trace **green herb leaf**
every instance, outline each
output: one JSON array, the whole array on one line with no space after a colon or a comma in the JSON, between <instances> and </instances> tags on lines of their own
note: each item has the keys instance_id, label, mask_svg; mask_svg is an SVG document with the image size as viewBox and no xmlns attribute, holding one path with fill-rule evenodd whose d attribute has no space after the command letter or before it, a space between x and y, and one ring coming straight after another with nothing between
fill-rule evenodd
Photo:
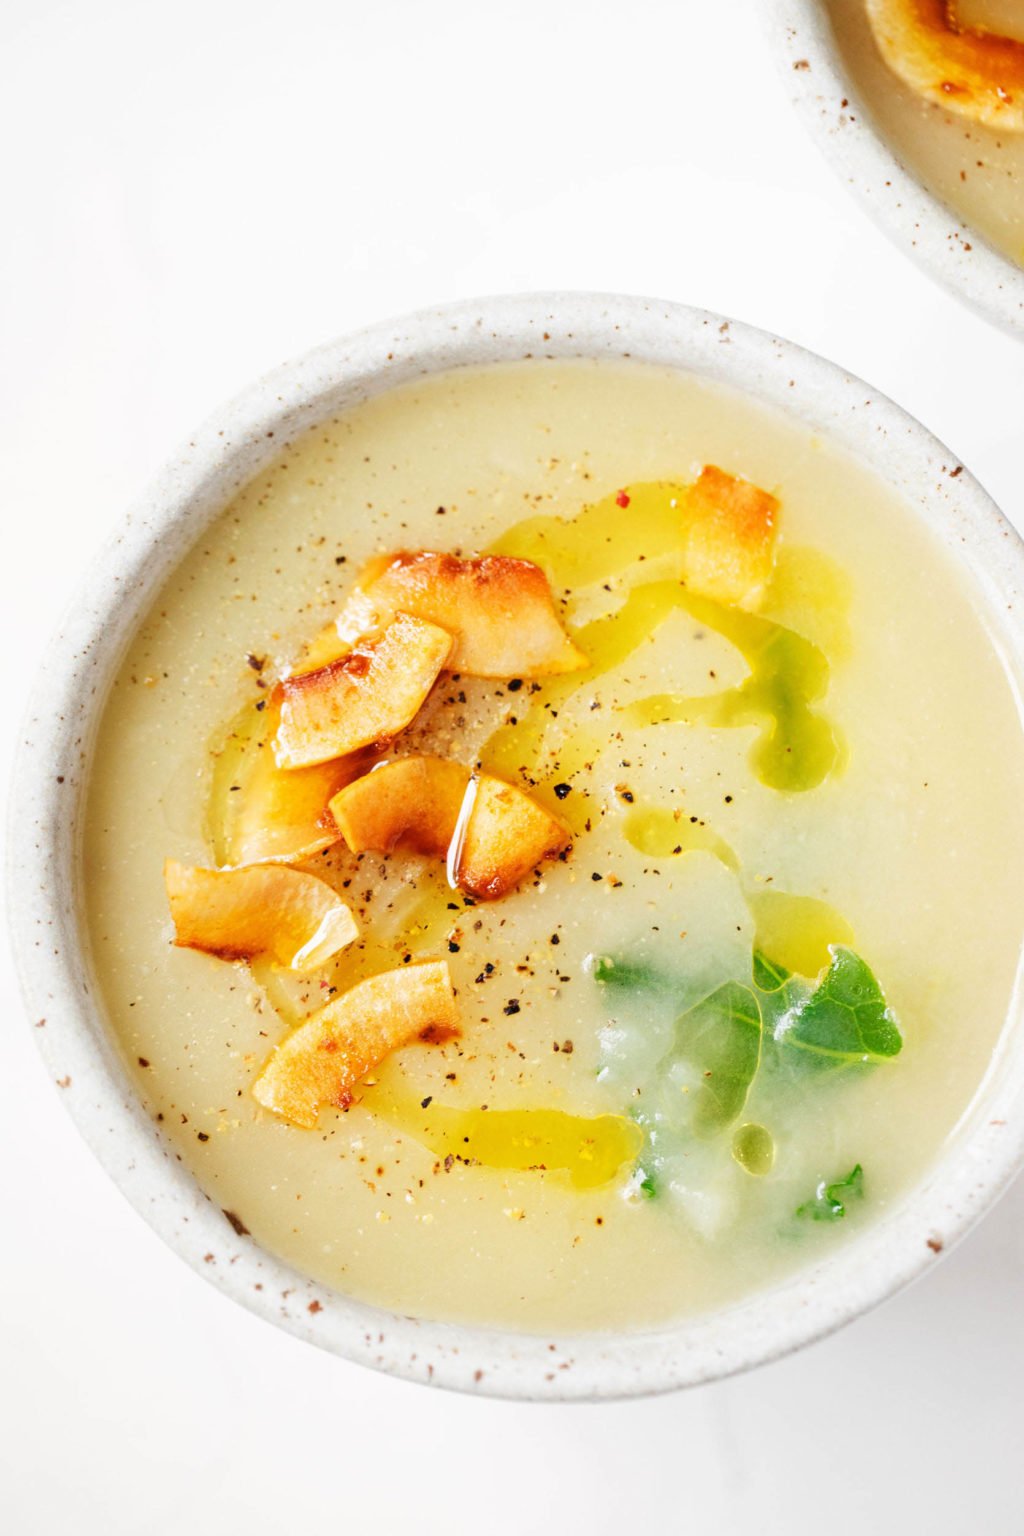
<instances>
[{"instance_id":1,"label":"green herb leaf","mask_svg":"<svg viewBox=\"0 0 1024 1536\"><path fill-rule=\"evenodd\" d=\"M645 961L637 961L604 955L594 957L591 966L591 972L595 981L605 987L633 992L638 989L658 993L677 990L679 984L675 979Z\"/></svg>"},{"instance_id":2,"label":"green herb leaf","mask_svg":"<svg viewBox=\"0 0 1024 1536\"><path fill-rule=\"evenodd\" d=\"M751 989L730 981L678 1018L676 1025L677 1050L702 1075L694 1104L693 1129L698 1137L710 1137L730 1124L741 1112L759 1064L761 1047L761 1016L757 1000Z\"/></svg>"},{"instance_id":3,"label":"green herb leaf","mask_svg":"<svg viewBox=\"0 0 1024 1536\"><path fill-rule=\"evenodd\" d=\"M644 1178L640 1181L639 1188L645 1198L652 1199L657 1197L659 1192L657 1182L653 1173L646 1173Z\"/></svg>"},{"instance_id":4,"label":"green herb leaf","mask_svg":"<svg viewBox=\"0 0 1024 1536\"><path fill-rule=\"evenodd\" d=\"M864 1195L864 1178L862 1166L858 1163L845 1178L828 1183L823 1180L817 1187L814 1198L798 1207L795 1213L798 1218L831 1222L844 1218L850 1201L862 1199Z\"/></svg>"},{"instance_id":5,"label":"green herb leaf","mask_svg":"<svg viewBox=\"0 0 1024 1536\"><path fill-rule=\"evenodd\" d=\"M899 1054L903 1043L899 1026L871 969L861 957L847 947L830 945L831 963L823 978L810 997L789 1011L780 1022L777 1037L786 1046L832 1058L867 1061L891 1058Z\"/></svg>"},{"instance_id":6,"label":"green herb leaf","mask_svg":"<svg viewBox=\"0 0 1024 1536\"><path fill-rule=\"evenodd\" d=\"M830 964L817 986L787 972L786 968L755 950L753 975L764 1026L762 1065L766 1072L794 1078L859 1071L868 1065L895 1057L903 1046L901 1032L871 969L859 955L843 946L832 945Z\"/></svg>"},{"instance_id":7,"label":"green herb leaf","mask_svg":"<svg viewBox=\"0 0 1024 1536\"><path fill-rule=\"evenodd\" d=\"M760 950L755 949L753 957L753 979L755 988L762 992L773 993L779 991L790 978L792 973L780 964L772 960Z\"/></svg>"}]
</instances>

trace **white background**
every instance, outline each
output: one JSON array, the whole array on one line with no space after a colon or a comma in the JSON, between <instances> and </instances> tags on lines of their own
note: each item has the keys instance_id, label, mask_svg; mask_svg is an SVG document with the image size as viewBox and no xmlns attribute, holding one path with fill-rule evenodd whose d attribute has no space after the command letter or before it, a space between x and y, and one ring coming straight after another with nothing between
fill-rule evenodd
<instances>
[{"instance_id":1,"label":"white background","mask_svg":"<svg viewBox=\"0 0 1024 1536\"><path fill-rule=\"evenodd\" d=\"M757 0L518 0L515 5L448 0L147 0L4 0L0 7L0 250L3 743L13 745L32 673L90 557L167 453L220 401L276 362L359 324L436 301L489 292L563 286L646 293L700 304L781 332L860 372L943 436L1021 526L1024 350L937 290L869 224L794 120L764 41ZM453 1536L664 1529L714 1533L1019 1532L1024 1526L1020 1447L1024 1416L1024 1183L925 1282L833 1339L754 1375L671 1398L610 1406L540 1407L463 1399L379 1377L312 1350L240 1311L166 1252L90 1159L37 1058L5 957L0 1055L0 1399L0 1525L5 1532L212 1536L318 1529Z\"/></svg>"}]
</instances>

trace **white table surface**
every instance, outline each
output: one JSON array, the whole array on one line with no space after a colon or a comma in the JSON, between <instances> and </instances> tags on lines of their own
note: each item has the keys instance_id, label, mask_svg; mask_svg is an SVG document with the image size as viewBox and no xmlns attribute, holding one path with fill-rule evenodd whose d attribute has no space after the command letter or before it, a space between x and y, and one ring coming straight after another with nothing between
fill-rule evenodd
<instances>
[{"instance_id":1,"label":"white table surface","mask_svg":"<svg viewBox=\"0 0 1024 1536\"><path fill-rule=\"evenodd\" d=\"M942 435L1022 526L1024 350L934 287L866 221L794 119L762 38L757 0L520 0L514 7L454 0L149 0L5 0L0 7L0 278L3 745L14 744L32 673L89 558L169 450L224 397L279 360L369 320L460 295L559 286L647 293L708 306L796 339L864 375ZM381 1378L295 1342L226 1301L166 1251L91 1160L37 1058L5 954L0 1052L0 1528L12 1535L175 1536L321 1529L448 1536L662 1529L729 1533L1016 1532L1024 1528L1024 1181L923 1283L832 1339L751 1376L669 1398L608 1406L539 1407L470 1400Z\"/></svg>"}]
</instances>

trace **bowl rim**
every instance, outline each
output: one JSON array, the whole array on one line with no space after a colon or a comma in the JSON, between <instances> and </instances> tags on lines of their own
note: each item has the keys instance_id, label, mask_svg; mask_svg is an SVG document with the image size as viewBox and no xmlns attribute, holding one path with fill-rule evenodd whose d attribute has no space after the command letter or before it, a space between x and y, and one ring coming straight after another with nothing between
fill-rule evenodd
<instances>
[{"instance_id":1,"label":"bowl rim","mask_svg":"<svg viewBox=\"0 0 1024 1536\"><path fill-rule=\"evenodd\" d=\"M927 274L1001 329L1024 334L1024 272L979 232L926 187L875 128L871 112L846 69L821 0L771 0L764 15L768 38L793 104L812 139L880 229Z\"/></svg>"},{"instance_id":2,"label":"bowl rim","mask_svg":"<svg viewBox=\"0 0 1024 1536\"><path fill-rule=\"evenodd\" d=\"M50 649L30 702L13 775L8 842L9 915L15 958L35 1038L85 1141L136 1211L205 1279L271 1323L351 1360L413 1380L494 1396L554 1400L623 1398L691 1386L767 1362L826 1335L916 1278L990 1206L1024 1161L1024 989L1021 975L996 1057L971 1106L927 1176L894 1208L836 1254L725 1310L642 1332L536 1335L406 1317L335 1294L258 1247L238 1220L205 1196L143 1111L102 1021L78 925L79 821L92 741L112 674L160 585L235 492L306 425L402 382L452 368L533 358L632 359L693 373L811 426L882 476L966 565L1012 676L1024 684L1024 542L959 460L906 412L833 363L760 330L683 304L595 293L538 293L470 300L387 321L323 345L261 378L219 411L179 449L100 554Z\"/></svg>"}]
</instances>

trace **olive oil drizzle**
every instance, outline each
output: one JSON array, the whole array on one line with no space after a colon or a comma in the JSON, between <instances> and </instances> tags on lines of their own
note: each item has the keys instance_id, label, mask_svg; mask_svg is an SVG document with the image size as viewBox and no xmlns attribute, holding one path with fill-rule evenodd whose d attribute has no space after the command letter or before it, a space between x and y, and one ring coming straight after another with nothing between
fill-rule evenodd
<instances>
[{"instance_id":1,"label":"olive oil drizzle","mask_svg":"<svg viewBox=\"0 0 1024 1536\"><path fill-rule=\"evenodd\" d=\"M694 617L732 641L749 665L751 674L738 686L705 696L655 695L628 705L623 712L628 723L638 727L669 724L702 724L716 728L754 726L758 733L751 750L751 764L757 777L767 786L781 792L805 792L821 785L841 761L841 747L835 730L826 717L811 706L826 696L829 679L829 665L819 648L795 632L755 615L728 609L689 594L681 605Z\"/></svg>"},{"instance_id":2,"label":"olive oil drizzle","mask_svg":"<svg viewBox=\"0 0 1024 1536\"><path fill-rule=\"evenodd\" d=\"M229 864L232 854L233 814L236 808L233 796L249 755L264 748L269 736L267 723L251 702L245 705L209 743L209 753L212 763L210 788L207 796L204 834L211 847L217 866Z\"/></svg>"},{"instance_id":3,"label":"olive oil drizzle","mask_svg":"<svg viewBox=\"0 0 1024 1536\"><path fill-rule=\"evenodd\" d=\"M754 726L758 733L751 752L752 768L763 783L782 792L803 792L817 787L843 763L839 732L814 705L826 697L830 679L829 661L814 641L769 617L725 606L687 590L678 573L687 486L665 482L635 485L584 508L574 518L534 517L510 528L489 551L536 560L545 567L555 588L573 592L611 577L628 592L618 609L580 628L572 637L591 661L586 670L542 683L491 736L480 755L483 767L506 776L523 774L540 800L550 805L554 782L573 782L608 738L604 733L581 731L546 750L547 731L567 702L633 654L673 612L681 611L733 643L751 670L741 685L696 698L662 694L635 702L620 712L626 725L641 728L672 723L701 724L716 728ZM817 627L844 649L846 590L840 574L825 555L799 549L781 551L764 604L805 619L816 614L815 591L819 594ZM669 580L637 580L643 566L663 562L675 553L677 569ZM576 806L576 831L587 814Z\"/></svg>"},{"instance_id":4,"label":"olive oil drizzle","mask_svg":"<svg viewBox=\"0 0 1024 1536\"><path fill-rule=\"evenodd\" d=\"M550 1108L494 1109L486 1107L463 1109L417 1100L393 1082L394 1073L367 1086L363 1102L370 1111L382 1117L430 1149L439 1158L467 1165L480 1164L491 1168L513 1171L565 1172L575 1189L592 1189L611 1181L623 1166L635 1162L643 1143L643 1130L633 1121L621 1115L581 1116Z\"/></svg>"}]
</instances>

